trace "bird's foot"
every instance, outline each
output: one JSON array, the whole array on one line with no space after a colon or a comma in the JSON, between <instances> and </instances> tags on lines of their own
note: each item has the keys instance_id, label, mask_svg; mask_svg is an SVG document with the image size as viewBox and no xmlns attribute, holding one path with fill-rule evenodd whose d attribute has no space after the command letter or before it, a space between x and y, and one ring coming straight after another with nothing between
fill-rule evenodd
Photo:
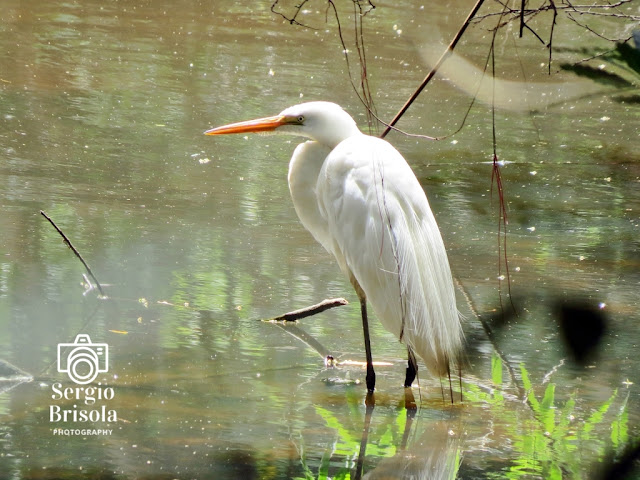
<instances>
[{"instance_id":1,"label":"bird's foot","mask_svg":"<svg viewBox=\"0 0 640 480\"><path fill-rule=\"evenodd\" d=\"M368 393L373 393L375 389L375 373L373 367L373 365L369 364L367 366L366 382Z\"/></svg>"},{"instance_id":2,"label":"bird's foot","mask_svg":"<svg viewBox=\"0 0 640 480\"><path fill-rule=\"evenodd\" d=\"M410 359L406 370L406 374L404 384L405 387L411 387L412 384L415 378L417 373L417 369L413 362Z\"/></svg>"}]
</instances>

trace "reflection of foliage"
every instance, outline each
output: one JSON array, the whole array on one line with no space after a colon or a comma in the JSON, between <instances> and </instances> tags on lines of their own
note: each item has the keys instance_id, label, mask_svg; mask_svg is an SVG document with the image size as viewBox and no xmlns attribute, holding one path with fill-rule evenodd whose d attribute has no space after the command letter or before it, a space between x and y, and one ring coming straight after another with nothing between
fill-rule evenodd
<instances>
[{"instance_id":1,"label":"reflection of foliage","mask_svg":"<svg viewBox=\"0 0 640 480\"><path fill-rule=\"evenodd\" d=\"M640 87L640 50L634 48L627 43L620 43L612 50L598 54L591 53L591 57L586 61L596 59L607 63L596 66L585 64L585 61L574 64L564 63L560 65L562 69L573 72L577 75L588 78L598 83L619 88L632 88L636 89ZM636 94L630 98L630 97L619 98L620 101L640 103L640 96ZM613 71L604 68L606 64L613 67Z\"/></svg>"},{"instance_id":2,"label":"reflection of foliage","mask_svg":"<svg viewBox=\"0 0 640 480\"><path fill-rule=\"evenodd\" d=\"M359 425L355 424L352 430L341 422L339 418L326 408L319 406L315 406L315 411L324 421L327 427L336 432L336 440L328 446L323 455L316 476L313 472L303 455L301 459L305 473L305 479L347 479L351 478L351 470L355 465L358 455L361 441L362 417ZM376 443L367 443L367 454L377 458L389 458L394 456L397 452L406 423L406 409L403 407L398 409L396 416L380 426L376 433ZM342 465L330 472L331 463L336 464L336 458L340 459Z\"/></svg>"}]
</instances>

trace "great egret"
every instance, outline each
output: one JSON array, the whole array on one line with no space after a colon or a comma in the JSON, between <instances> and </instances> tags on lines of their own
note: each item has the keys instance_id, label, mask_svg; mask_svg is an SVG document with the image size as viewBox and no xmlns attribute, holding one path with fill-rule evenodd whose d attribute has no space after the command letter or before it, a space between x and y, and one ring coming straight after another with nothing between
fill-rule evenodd
<instances>
[{"instance_id":1,"label":"great egret","mask_svg":"<svg viewBox=\"0 0 640 480\"><path fill-rule=\"evenodd\" d=\"M416 353L422 358L430 372L441 376L449 373L450 362L457 357L462 341L462 332L455 300L454 287L444 244L425 194L413 172L401 154L387 141L361 133L352 117L338 105L330 102L308 102L285 109L279 115L236 123L208 130L205 134L214 135L254 132L291 134L311 139L297 146L289 164L288 182L293 203L301 223L325 249L334 255L340 268L352 284L360 300L367 364L366 385L371 393L375 388L375 378L369 336L366 302L368 298L383 326L407 346L409 359L404 386L410 387L417 373Z\"/></svg>"}]
</instances>

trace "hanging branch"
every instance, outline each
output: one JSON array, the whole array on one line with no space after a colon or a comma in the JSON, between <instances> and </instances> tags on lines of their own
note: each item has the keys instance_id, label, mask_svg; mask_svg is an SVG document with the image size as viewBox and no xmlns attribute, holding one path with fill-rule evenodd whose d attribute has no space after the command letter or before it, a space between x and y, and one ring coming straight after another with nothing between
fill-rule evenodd
<instances>
[{"instance_id":1,"label":"hanging branch","mask_svg":"<svg viewBox=\"0 0 640 480\"><path fill-rule=\"evenodd\" d=\"M548 74L551 75L552 51L553 53L553 38L556 21L558 14L555 4L553 0L548 0L553 10L553 15L550 32L549 39L547 46L549 50L548 70Z\"/></svg>"},{"instance_id":2,"label":"hanging branch","mask_svg":"<svg viewBox=\"0 0 640 480\"><path fill-rule=\"evenodd\" d=\"M504 310L502 299L502 280L506 278L509 298L511 306L514 312L516 311L513 302L510 286L511 286L507 252L507 229L508 221L499 159L498 161L497 148L496 121L495 116L495 80L496 76L495 61L495 42L500 25L504 17L500 16L496 27L493 32L489 53L491 64L491 73L493 81L492 102L491 108L492 128L492 148L493 152L492 159L491 192L493 196L493 188L495 183L498 195L498 240L497 244L498 252L498 288L500 305L503 312ZM502 274L502 266L503 260L505 267L505 275ZM506 14L506 6L502 13Z\"/></svg>"},{"instance_id":3,"label":"hanging branch","mask_svg":"<svg viewBox=\"0 0 640 480\"><path fill-rule=\"evenodd\" d=\"M338 34L345 58L349 79L353 89L359 99L365 107L367 113L370 130L376 118L374 102L368 79L365 42L364 37L363 18L376 7L371 0L353 0L354 41L355 49L358 55L358 61L360 68L360 73L358 81L353 74L348 47L344 36L338 8L333 0L326 0L326 6L325 21L327 21L330 9L336 21ZM302 0L293 7L293 14L284 13L278 9L281 0L274 0L271 5L271 11L291 24L315 30L315 28L301 22L298 18L303 8L310 0Z\"/></svg>"},{"instance_id":4,"label":"hanging branch","mask_svg":"<svg viewBox=\"0 0 640 480\"><path fill-rule=\"evenodd\" d=\"M339 39L344 53L349 79L353 89L359 99L365 107L367 114L370 130L373 124L373 119L377 119L376 115L374 102L368 80L365 44L364 39L363 24L362 20L376 6L370 1L367 2L369 8L364 10L361 0L352 0L354 11L354 20L355 46L358 56L360 67L360 73L359 88L356 83L352 74L351 63L349 59L349 51L343 35L339 14L335 3L331 0L327 0L327 11L331 8L333 11L337 26Z\"/></svg>"},{"instance_id":5,"label":"hanging branch","mask_svg":"<svg viewBox=\"0 0 640 480\"><path fill-rule=\"evenodd\" d=\"M411 105L417 98L429 82L435 75L437 71L456 46L474 17L484 2L484 0L478 0L461 27L448 47L420 85L388 125L380 136L383 139Z\"/></svg>"},{"instance_id":6,"label":"hanging branch","mask_svg":"<svg viewBox=\"0 0 640 480\"><path fill-rule=\"evenodd\" d=\"M627 19L631 21L640 21L640 15L636 15L624 13L612 13L610 11L626 5L634 0L623 0L613 3L575 5L567 1L564 2L560 5L556 5L551 1L547 0L548 4L544 4L532 9L512 8L501 2L499 3L505 8L498 12L492 12L478 16L474 20L474 22L479 22L489 17L499 16L505 18L504 23L499 26L502 26L516 19L520 20L549 10L556 11L563 11L568 14L575 13L573 14L592 16L602 16ZM526 29L526 20L524 27Z\"/></svg>"},{"instance_id":7,"label":"hanging branch","mask_svg":"<svg viewBox=\"0 0 640 480\"><path fill-rule=\"evenodd\" d=\"M362 6L359 0L353 0L354 16L355 45L358 53L360 68L360 87L362 94L362 100L366 108L370 130L374 124L373 117L376 112L375 106L368 80L366 54L363 27L363 18L371 9L365 11ZM370 4L372 8L376 7L372 4Z\"/></svg>"},{"instance_id":8,"label":"hanging branch","mask_svg":"<svg viewBox=\"0 0 640 480\"><path fill-rule=\"evenodd\" d=\"M302 0L296 7L295 13L290 17L275 9L278 4L280 0L275 0L271 6L271 11L275 14L280 16L287 21L292 25L296 25L301 26L307 28L313 28L298 21L297 16L301 13L303 6L310 0Z\"/></svg>"},{"instance_id":9,"label":"hanging branch","mask_svg":"<svg viewBox=\"0 0 640 480\"><path fill-rule=\"evenodd\" d=\"M64 242L73 252L76 256L82 263L90 277L93 279L102 297L106 296L100 284L88 265L78 251L63 232L45 212L41 210L40 214L49 221L49 222L56 230L62 237Z\"/></svg>"}]
</instances>

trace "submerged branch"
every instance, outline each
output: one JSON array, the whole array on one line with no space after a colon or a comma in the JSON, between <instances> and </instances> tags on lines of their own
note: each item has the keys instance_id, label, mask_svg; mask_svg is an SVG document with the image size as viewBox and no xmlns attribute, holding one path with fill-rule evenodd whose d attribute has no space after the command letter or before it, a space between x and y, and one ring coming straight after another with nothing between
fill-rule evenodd
<instances>
[{"instance_id":1,"label":"submerged branch","mask_svg":"<svg viewBox=\"0 0 640 480\"><path fill-rule=\"evenodd\" d=\"M334 366L335 364L334 356L331 352L312 336L295 325L288 323L273 322L273 324L284 330L289 334L298 339L307 345L313 350L317 352L324 360L326 366Z\"/></svg>"},{"instance_id":2,"label":"submerged branch","mask_svg":"<svg viewBox=\"0 0 640 480\"><path fill-rule=\"evenodd\" d=\"M89 275L94 281L101 295L101 296L105 296L104 292L99 282L95 276L86 262L64 233L45 212L41 210L40 212L43 217L47 219L50 223L62 237L64 242L73 252L76 256L81 262Z\"/></svg>"}]
</instances>

